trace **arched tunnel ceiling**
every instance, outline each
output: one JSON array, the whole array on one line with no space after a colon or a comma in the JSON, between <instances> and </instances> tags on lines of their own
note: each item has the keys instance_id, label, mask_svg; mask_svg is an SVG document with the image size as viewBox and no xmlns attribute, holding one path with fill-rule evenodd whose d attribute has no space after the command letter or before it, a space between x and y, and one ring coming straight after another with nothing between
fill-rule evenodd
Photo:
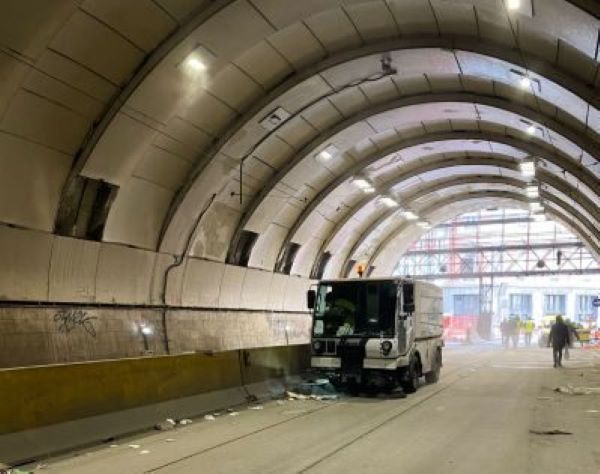
<instances>
[{"instance_id":1,"label":"arched tunnel ceiling","mask_svg":"<svg viewBox=\"0 0 600 474\"><path fill-rule=\"evenodd\" d=\"M115 197L105 202L106 223L101 239L126 245L225 261L244 229L259 233L249 265L272 270L290 242L302 244L291 272L307 276L323 251L335 252L328 273L358 253L374 262L410 232L349 183L352 176L367 176L381 193L394 193L433 222L440 221L434 207L458 199L447 212L491 202L523 202L525 181L517 172L519 162L535 156L548 213L570 227L598 256L600 219L600 134L597 9L583 1L549 0L534 3L523 0L518 11L508 11L500 0L352 0L154 1L62 0L36 8L32 16L29 1L3 3L0 24L0 162L2 166L0 222L48 232L65 228L64 221L74 215L73 229L80 218L85 177L119 186ZM259 122L279 106L291 116L271 132ZM395 74L381 74L381 57L390 56ZM327 163L317 158L319 152L333 144L337 150ZM191 75L187 65L191 56L207 68Z\"/></svg>"}]
</instances>

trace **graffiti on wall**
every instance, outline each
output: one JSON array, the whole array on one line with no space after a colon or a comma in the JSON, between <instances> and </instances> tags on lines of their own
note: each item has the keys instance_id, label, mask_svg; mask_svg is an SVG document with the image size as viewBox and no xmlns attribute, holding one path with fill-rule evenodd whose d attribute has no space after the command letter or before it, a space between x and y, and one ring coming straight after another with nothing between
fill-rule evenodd
<instances>
[{"instance_id":1,"label":"graffiti on wall","mask_svg":"<svg viewBox=\"0 0 600 474\"><path fill-rule=\"evenodd\" d=\"M78 328L82 328L86 333L95 338L96 336L96 332L93 321L98 317L88 315L86 311L73 309L60 309L54 316L54 321L57 323L59 332L62 332L67 334Z\"/></svg>"}]
</instances>

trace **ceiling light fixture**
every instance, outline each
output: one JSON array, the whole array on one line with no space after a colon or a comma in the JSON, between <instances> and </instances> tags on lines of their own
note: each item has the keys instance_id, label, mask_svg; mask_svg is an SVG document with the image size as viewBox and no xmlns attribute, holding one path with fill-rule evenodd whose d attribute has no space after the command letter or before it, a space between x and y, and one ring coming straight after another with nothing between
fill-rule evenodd
<instances>
[{"instance_id":1,"label":"ceiling light fixture","mask_svg":"<svg viewBox=\"0 0 600 474\"><path fill-rule=\"evenodd\" d=\"M381 198L380 196L379 202L390 208L396 207L399 205L397 201L394 199L390 197L386 196L382 196Z\"/></svg>"},{"instance_id":2,"label":"ceiling light fixture","mask_svg":"<svg viewBox=\"0 0 600 474\"><path fill-rule=\"evenodd\" d=\"M519 9L521 6L521 0L506 0L506 5L509 10L513 11Z\"/></svg>"},{"instance_id":3,"label":"ceiling light fixture","mask_svg":"<svg viewBox=\"0 0 600 474\"><path fill-rule=\"evenodd\" d=\"M532 84L532 80L527 76L523 76L520 81L520 84L521 88L526 89L530 89L530 88Z\"/></svg>"},{"instance_id":4,"label":"ceiling light fixture","mask_svg":"<svg viewBox=\"0 0 600 474\"><path fill-rule=\"evenodd\" d=\"M338 154L338 149L334 145L330 145L317 154L317 158L321 160L322 161L328 161Z\"/></svg>"},{"instance_id":5,"label":"ceiling light fixture","mask_svg":"<svg viewBox=\"0 0 600 474\"><path fill-rule=\"evenodd\" d=\"M533 212L538 212L543 211L543 205L538 201L531 201L529 204L530 210Z\"/></svg>"},{"instance_id":6,"label":"ceiling light fixture","mask_svg":"<svg viewBox=\"0 0 600 474\"><path fill-rule=\"evenodd\" d=\"M538 198L539 196L539 189L537 185L528 185L526 189L526 193L529 198Z\"/></svg>"},{"instance_id":7,"label":"ceiling light fixture","mask_svg":"<svg viewBox=\"0 0 600 474\"><path fill-rule=\"evenodd\" d=\"M529 135L534 135L536 132L536 127L534 125L530 125L526 130Z\"/></svg>"},{"instance_id":8,"label":"ceiling light fixture","mask_svg":"<svg viewBox=\"0 0 600 474\"><path fill-rule=\"evenodd\" d=\"M192 75L195 75L207 70L211 62L212 62L216 59L214 55L205 48L201 46L197 46L194 50L189 53L179 65L188 73Z\"/></svg>"},{"instance_id":9,"label":"ceiling light fixture","mask_svg":"<svg viewBox=\"0 0 600 474\"><path fill-rule=\"evenodd\" d=\"M419 219L418 215L411 211L407 210L401 212L402 217L403 217L407 220L413 221Z\"/></svg>"},{"instance_id":10,"label":"ceiling light fixture","mask_svg":"<svg viewBox=\"0 0 600 474\"><path fill-rule=\"evenodd\" d=\"M519 167L522 175L526 177L531 177L535 176L535 162L531 161L524 161L519 164Z\"/></svg>"},{"instance_id":11,"label":"ceiling light fixture","mask_svg":"<svg viewBox=\"0 0 600 474\"><path fill-rule=\"evenodd\" d=\"M358 177L360 178L353 178L351 182L357 187L362 190L365 194L371 194L375 192L375 188L366 178L362 178Z\"/></svg>"}]
</instances>

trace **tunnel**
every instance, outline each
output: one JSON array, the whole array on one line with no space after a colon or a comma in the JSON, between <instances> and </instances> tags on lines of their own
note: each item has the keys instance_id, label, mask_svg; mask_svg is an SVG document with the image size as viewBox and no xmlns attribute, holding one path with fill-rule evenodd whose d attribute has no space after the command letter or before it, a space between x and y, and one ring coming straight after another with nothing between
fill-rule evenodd
<instances>
[{"instance_id":1,"label":"tunnel","mask_svg":"<svg viewBox=\"0 0 600 474\"><path fill-rule=\"evenodd\" d=\"M410 277L432 279L461 268L462 263L440 257L433 275L417 266L417 258L438 248L421 242L435 229L449 229L465 215L499 210L527 228L528 241L512 248L489 245L489 252L533 251L524 268L516 263L502 267L506 276L588 275L592 288L583 301L600 305L600 3L587 0L3 0L0 13L0 470L71 472L304 472L312 471L391 472L395 457L366 435L398 422L405 426L450 415L441 404L417 418L418 406L406 412L410 399L376 401L358 397L346 434L364 425L360 444L333 446L330 433L288 454L288 465L261 451L273 441L249 438L245 458L215 458L219 446L207 444L205 466L177 442L164 443L165 458L141 457L136 442L118 441L149 430L163 419L193 420L204 415L268 400L287 378L300 377L311 367L313 321L306 294L321 281ZM474 376L492 369L531 377L518 388L520 398L543 386L582 385L539 365L537 352L520 365L511 351L492 355L499 310L489 307L477 325L477 347L448 349L448 379ZM510 472L534 448L541 459L518 472L551 472L557 461L525 433L520 435L512 462L507 441L498 441L506 465L469 452L466 445L481 438L469 434L435 470L428 455L415 460L408 445L393 448L408 472ZM600 470L600 453L591 446L580 459L572 445L551 444L557 449L574 449L562 461L589 473ZM571 369L593 377L596 352L580 349ZM484 280L494 279L494 266L465 271L479 281L478 312L483 305ZM554 225L554 241L530 243L529 236L542 221ZM541 393L530 402L486 399L487 406L555 402L558 395ZM436 426L413 442L444 446L443 429ZM503 421L491 415L481 423L498 436ZM512 384L490 377L487 384L500 394ZM582 420L586 440L598 439L598 428ZM461 411L475 394L458 387ZM243 424L227 441L214 434L225 445L247 435ZM300 425L295 436L309 441L312 428ZM371 464L364 460L377 447L387 452ZM303 413L273 405L294 419ZM123 454L125 460L101 457L102 452ZM81 461L81 450L90 449L89 466ZM593 417L592 406L571 408ZM429 397L430 385L415 396Z\"/></svg>"}]
</instances>

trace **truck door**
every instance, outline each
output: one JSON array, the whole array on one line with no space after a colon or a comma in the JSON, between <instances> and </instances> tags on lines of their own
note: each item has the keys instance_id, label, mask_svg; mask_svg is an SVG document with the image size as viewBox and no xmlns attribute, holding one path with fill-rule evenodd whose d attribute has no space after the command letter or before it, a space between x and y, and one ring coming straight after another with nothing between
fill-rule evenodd
<instances>
[{"instance_id":1,"label":"truck door","mask_svg":"<svg viewBox=\"0 0 600 474\"><path fill-rule=\"evenodd\" d=\"M414 319L413 315L414 311L413 288L413 284L411 283L398 284L397 297L397 324L398 346L399 354L406 354L410 348L414 337Z\"/></svg>"}]
</instances>

